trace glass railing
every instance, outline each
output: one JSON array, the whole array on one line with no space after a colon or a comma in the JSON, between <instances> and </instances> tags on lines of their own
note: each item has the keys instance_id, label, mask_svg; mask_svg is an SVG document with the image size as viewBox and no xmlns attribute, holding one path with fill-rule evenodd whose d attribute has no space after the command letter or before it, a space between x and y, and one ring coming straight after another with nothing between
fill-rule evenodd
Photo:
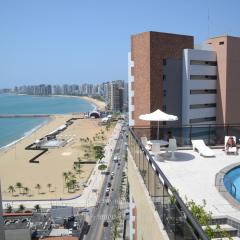
<instances>
[{"instance_id":1,"label":"glass railing","mask_svg":"<svg viewBox=\"0 0 240 240\"><path fill-rule=\"evenodd\" d=\"M142 144L139 138L134 129L129 129L129 140L128 145L134 161L142 177L146 187L158 213L161 219L170 240L171 239L189 239L203 239L207 240L208 238L202 228L198 223L186 206L185 204L178 194L159 167L155 162L152 157Z\"/></svg>"},{"instance_id":2,"label":"glass railing","mask_svg":"<svg viewBox=\"0 0 240 240\"><path fill-rule=\"evenodd\" d=\"M228 125L207 125L204 124L200 125L194 125L180 126L182 127L172 125L170 126L161 126L159 130L159 139L166 139L169 131L171 134L176 139L178 147L184 147L191 146L191 140L198 139L203 139L206 144L210 146L215 146L224 145L224 136L236 136L238 141L240 134L240 124ZM157 127L153 127L149 128L133 128L134 131L139 138L144 136L150 139L157 139Z\"/></svg>"}]
</instances>

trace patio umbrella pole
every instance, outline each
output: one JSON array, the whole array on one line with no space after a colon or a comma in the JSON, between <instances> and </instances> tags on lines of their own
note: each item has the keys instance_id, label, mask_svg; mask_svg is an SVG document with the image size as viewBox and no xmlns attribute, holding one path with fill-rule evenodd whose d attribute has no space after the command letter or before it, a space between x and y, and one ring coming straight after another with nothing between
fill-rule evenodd
<instances>
[{"instance_id":1,"label":"patio umbrella pole","mask_svg":"<svg viewBox=\"0 0 240 240\"><path fill-rule=\"evenodd\" d=\"M159 122L158 120L158 124L157 135L157 140L159 140Z\"/></svg>"}]
</instances>

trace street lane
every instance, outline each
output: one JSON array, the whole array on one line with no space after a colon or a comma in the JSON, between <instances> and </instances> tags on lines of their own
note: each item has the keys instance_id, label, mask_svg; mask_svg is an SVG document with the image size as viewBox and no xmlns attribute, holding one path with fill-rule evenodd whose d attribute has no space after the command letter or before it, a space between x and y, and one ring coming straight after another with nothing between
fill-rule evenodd
<instances>
[{"instance_id":1,"label":"street lane","mask_svg":"<svg viewBox=\"0 0 240 240\"><path fill-rule=\"evenodd\" d=\"M90 222L91 226L89 231L87 235L84 239L91 240L106 240L111 239L111 226L112 228L111 219L114 208L118 207L118 202L120 198L120 191L119 191L121 184L122 174L125 163L125 151L124 138L119 137L115 148L112 156L108 171L110 172L110 175L105 176L105 177L99 198L98 204L93 211ZM112 186L110 188L109 196L106 196L106 190L108 182L111 182ZM118 163L114 162L113 159L116 154L119 156L120 160L119 159L120 166L118 166ZM104 227L103 224L106 220L109 224L108 227ZM114 176L111 181L111 172L114 172Z\"/></svg>"}]
</instances>

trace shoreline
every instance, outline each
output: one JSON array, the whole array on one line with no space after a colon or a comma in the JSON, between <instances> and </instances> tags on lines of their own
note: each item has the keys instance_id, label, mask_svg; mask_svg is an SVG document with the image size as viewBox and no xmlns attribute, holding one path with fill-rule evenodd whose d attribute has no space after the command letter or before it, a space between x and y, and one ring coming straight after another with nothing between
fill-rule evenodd
<instances>
[{"instance_id":1,"label":"shoreline","mask_svg":"<svg viewBox=\"0 0 240 240\"><path fill-rule=\"evenodd\" d=\"M88 96L83 96L67 95L57 95L53 94L55 95L40 96L41 97L62 97L66 98L64 97L71 98L78 98L83 99L89 102L89 103L93 104L93 110L92 110L93 112L96 108L102 111L104 111L106 106L106 103L103 101L98 100ZM16 95L31 96L39 96L39 95L20 94L14 93L12 94Z\"/></svg>"},{"instance_id":2,"label":"shoreline","mask_svg":"<svg viewBox=\"0 0 240 240\"><path fill-rule=\"evenodd\" d=\"M48 124L52 121L54 120L54 116L50 116L47 118L48 119L44 121L40 124L39 124L33 128L32 128L29 130L23 133L20 137L13 141L3 146L0 146L0 153L3 152L7 151L15 145L17 144L26 138L30 136L40 129L47 125Z\"/></svg>"},{"instance_id":3,"label":"shoreline","mask_svg":"<svg viewBox=\"0 0 240 240\"><path fill-rule=\"evenodd\" d=\"M93 138L96 133L100 131L102 127L98 125L98 120L88 119L79 119L61 134L60 133L59 138L73 138L73 141L65 146L55 149L51 149L39 158L39 163L29 163L29 159L35 156L37 152L31 151L26 151L25 147L63 124L72 117L76 117L76 115L56 115L33 131L16 142L12 145L5 148L0 151L0 171L2 186L3 200L15 201L22 200L30 200L28 201L55 199L69 199L74 198L83 192L83 189L81 184L87 181L91 175L92 170L95 164L86 164L82 165L83 173L78 178L80 189L73 193L68 193L66 187L63 188L63 172L73 171L73 162L77 160L79 156L83 160L84 150L81 146L82 144L80 138ZM8 186L17 184L15 182L21 182L24 187L28 187L32 196L19 194L19 190L15 188L17 196L12 196L10 192L8 192ZM42 186L40 195L35 188L35 187L38 182ZM47 184L52 183L52 191L48 191ZM109 132L105 132L107 140L111 131ZM13 169L19 169L16 171Z\"/></svg>"},{"instance_id":4,"label":"shoreline","mask_svg":"<svg viewBox=\"0 0 240 240\"><path fill-rule=\"evenodd\" d=\"M49 116L47 120L31 129L26 132L23 133L20 137L15 140L8 143L6 145L0 146L0 152L5 151L6 151L25 138L31 135L39 129L43 127L51 121L52 121L54 117L53 116ZM105 103L87 96L81 96L63 95L51 95L45 97L67 97L78 98L83 99L87 101L92 104L93 110L90 111L95 111L96 109L103 110L105 109ZM15 95L31 96L35 96L36 95L20 94L12 93ZM66 113L60 114L56 113L51 115L68 115L73 113Z\"/></svg>"}]
</instances>

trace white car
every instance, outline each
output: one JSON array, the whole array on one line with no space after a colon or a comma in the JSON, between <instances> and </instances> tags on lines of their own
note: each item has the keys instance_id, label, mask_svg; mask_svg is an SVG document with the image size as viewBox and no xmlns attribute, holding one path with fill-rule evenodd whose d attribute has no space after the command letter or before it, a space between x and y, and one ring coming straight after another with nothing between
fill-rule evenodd
<instances>
[{"instance_id":1,"label":"white car","mask_svg":"<svg viewBox=\"0 0 240 240\"><path fill-rule=\"evenodd\" d=\"M114 176L114 172L113 173L112 171L111 176Z\"/></svg>"},{"instance_id":2,"label":"white car","mask_svg":"<svg viewBox=\"0 0 240 240\"><path fill-rule=\"evenodd\" d=\"M110 190L110 188L108 186L106 189L106 192L109 192Z\"/></svg>"}]
</instances>

